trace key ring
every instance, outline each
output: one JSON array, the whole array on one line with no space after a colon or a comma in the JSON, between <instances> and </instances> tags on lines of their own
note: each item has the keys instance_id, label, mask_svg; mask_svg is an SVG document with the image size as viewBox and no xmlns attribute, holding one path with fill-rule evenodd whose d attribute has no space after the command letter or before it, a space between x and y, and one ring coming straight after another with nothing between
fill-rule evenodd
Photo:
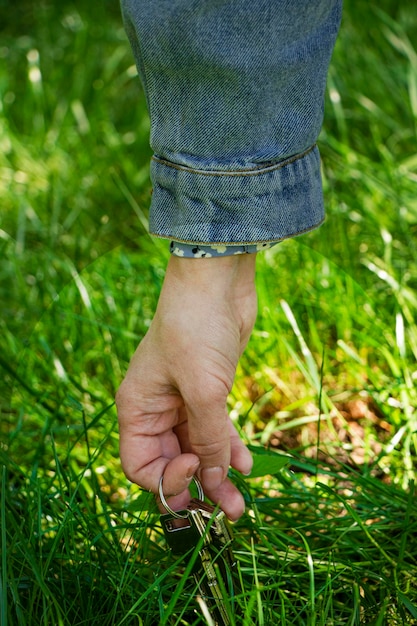
<instances>
[{"instance_id":1,"label":"key ring","mask_svg":"<svg viewBox=\"0 0 417 626\"><path fill-rule=\"evenodd\" d=\"M184 519L188 517L188 514L183 515L176 512L171 509L167 502L163 493L163 474L159 481L159 486L158 491L160 500L164 508L174 517L180 519ZM198 499L204 501L204 492L201 484L197 477L193 476L192 480L193 480L197 488L198 494Z\"/></svg>"}]
</instances>

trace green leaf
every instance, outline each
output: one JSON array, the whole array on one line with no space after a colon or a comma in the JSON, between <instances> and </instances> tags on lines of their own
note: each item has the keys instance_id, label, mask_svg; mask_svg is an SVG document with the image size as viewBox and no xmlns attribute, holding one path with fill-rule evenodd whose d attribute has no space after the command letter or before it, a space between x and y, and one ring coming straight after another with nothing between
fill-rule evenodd
<instances>
[{"instance_id":1,"label":"green leaf","mask_svg":"<svg viewBox=\"0 0 417 626\"><path fill-rule=\"evenodd\" d=\"M290 460L288 456L283 455L273 452L264 450L254 453L254 448L250 446L253 456L253 467L250 476L252 478L268 475L274 475L281 471L283 467L289 464Z\"/></svg>"}]
</instances>

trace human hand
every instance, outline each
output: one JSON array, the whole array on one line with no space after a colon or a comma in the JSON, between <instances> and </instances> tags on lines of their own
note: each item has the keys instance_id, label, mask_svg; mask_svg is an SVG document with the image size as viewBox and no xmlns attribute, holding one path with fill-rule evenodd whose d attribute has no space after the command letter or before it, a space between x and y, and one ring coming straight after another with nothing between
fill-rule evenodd
<instances>
[{"instance_id":1,"label":"human hand","mask_svg":"<svg viewBox=\"0 0 417 626\"><path fill-rule=\"evenodd\" d=\"M157 494L160 477L164 475L164 492L172 509L184 508L189 500L188 486L196 472L208 497L220 505L231 520L239 519L244 510L244 502L240 493L226 476L230 465L246 475L252 468L252 458L231 422L226 409L227 396L233 385L237 364L249 338L256 318L257 304L254 280L256 254L206 259L170 258L155 315L149 330L135 352L116 397L119 421L121 462L127 478Z\"/></svg>"}]
</instances>

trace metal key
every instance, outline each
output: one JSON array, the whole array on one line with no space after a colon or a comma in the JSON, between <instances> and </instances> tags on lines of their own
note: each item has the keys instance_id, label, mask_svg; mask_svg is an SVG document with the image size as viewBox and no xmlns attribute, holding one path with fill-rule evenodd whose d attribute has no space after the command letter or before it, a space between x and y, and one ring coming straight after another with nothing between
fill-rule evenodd
<instances>
[{"instance_id":1,"label":"metal key","mask_svg":"<svg viewBox=\"0 0 417 626\"><path fill-rule=\"evenodd\" d=\"M210 531L212 541L214 545L221 553L229 568L234 569L236 566L236 560L234 556L232 548L233 536L232 530L225 514L222 510L206 503L194 497L188 506L188 509L199 509Z\"/></svg>"},{"instance_id":2,"label":"metal key","mask_svg":"<svg viewBox=\"0 0 417 626\"><path fill-rule=\"evenodd\" d=\"M222 586L231 600L233 613L236 614L237 607L233 605L233 597L239 593L237 585L237 578L235 574L237 563L232 548L233 536L231 528L225 513L220 509L195 498L191 500L188 509L200 511L206 523L211 535L211 542L209 548L212 557L214 568L218 567L222 582ZM220 600L216 601L214 611L225 613L224 601L222 595ZM229 624L231 620L227 619L228 620L220 623Z\"/></svg>"},{"instance_id":3,"label":"metal key","mask_svg":"<svg viewBox=\"0 0 417 626\"><path fill-rule=\"evenodd\" d=\"M161 524L168 544L174 554L184 554L200 543L199 554L193 569L194 578L207 605L214 617L218 626L229 626L230 622L222 594L222 588L219 584L219 576L223 581L223 585L227 590L229 577L225 563L232 569L235 563L231 549L232 536L224 512L204 503L201 486L195 478L199 493L199 498L192 500L186 510L175 512L167 504L162 492L162 479L160 483L159 495L162 503L169 513L161 515Z\"/></svg>"},{"instance_id":4,"label":"metal key","mask_svg":"<svg viewBox=\"0 0 417 626\"><path fill-rule=\"evenodd\" d=\"M176 513L182 517L174 516L170 513L161 515L161 524L168 544L174 554L185 554L200 543L203 542L199 550L199 554L192 571L196 582L205 601L210 610L214 613L219 626L228 626L230 622L225 607L221 589L218 581L217 574L210 549L212 542L211 536L201 512L199 509L186 510Z\"/></svg>"}]
</instances>

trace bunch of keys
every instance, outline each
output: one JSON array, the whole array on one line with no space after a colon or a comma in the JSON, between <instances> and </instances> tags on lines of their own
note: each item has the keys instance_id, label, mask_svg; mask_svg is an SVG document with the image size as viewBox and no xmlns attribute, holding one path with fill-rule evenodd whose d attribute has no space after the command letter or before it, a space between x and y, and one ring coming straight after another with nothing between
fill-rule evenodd
<instances>
[{"instance_id":1,"label":"bunch of keys","mask_svg":"<svg viewBox=\"0 0 417 626\"><path fill-rule=\"evenodd\" d=\"M159 485L159 496L162 504L168 512L160 516L161 523L167 543L174 554L183 555L199 544L199 554L193 574L201 594L213 617L216 626L229 626L230 621L223 596L224 589L233 597L234 593L233 581L236 564L232 549L232 532L225 513L220 509L205 503L203 488L195 476L193 479L198 489L198 498L192 499L186 509L178 512L171 510L164 496L162 487L163 477L161 477ZM223 584L219 585L219 575Z\"/></svg>"}]
</instances>

